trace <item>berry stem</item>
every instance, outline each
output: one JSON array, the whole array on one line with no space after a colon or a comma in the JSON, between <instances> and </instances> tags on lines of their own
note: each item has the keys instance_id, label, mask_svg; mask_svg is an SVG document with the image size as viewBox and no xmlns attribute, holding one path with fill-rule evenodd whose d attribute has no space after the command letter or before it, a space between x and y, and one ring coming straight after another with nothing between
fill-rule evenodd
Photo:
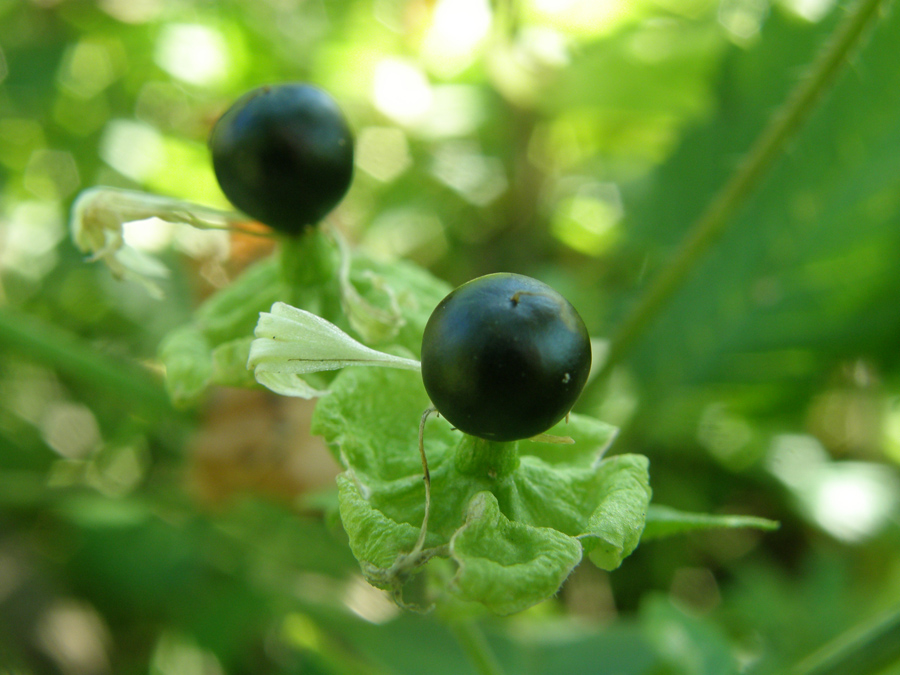
<instances>
[{"instance_id":1,"label":"berry stem","mask_svg":"<svg viewBox=\"0 0 900 675\"><path fill-rule=\"evenodd\" d=\"M885 12L889 0L860 0L834 32L806 77L799 82L749 150L743 162L689 230L672 261L654 280L625 319L611 341L608 354L593 388L593 395L615 366L640 338L696 266L698 261L721 236L731 221L799 130L834 82L842 67L848 63L854 50L858 48L873 20Z\"/></svg>"},{"instance_id":2,"label":"berry stem","mask_svg":"<svg viewBox=\"0 0 900 675\"><path fill-rule=\"evenodd\" d=\"M459 472L465 475L488 477L492 479L498 479L512 472L519 465L518 450L518 442L501 442L491 441L465 434L457 448L456 457L456 465Z\"/></svg>"},{"instance_id":3,"label":"berry stem","mask_svg":"<svg viewBox=\"0 0 900 675\"><path fill-rule=\"evenodd\" d=\"M331 282L336 284L338 263L337 248L318 227L310 227L297 236L284 237L282 241L281 256L282 273L290 295L290 304L322 316L329 315L323 305L323 287Z\"/></svg>"}]
</instances>

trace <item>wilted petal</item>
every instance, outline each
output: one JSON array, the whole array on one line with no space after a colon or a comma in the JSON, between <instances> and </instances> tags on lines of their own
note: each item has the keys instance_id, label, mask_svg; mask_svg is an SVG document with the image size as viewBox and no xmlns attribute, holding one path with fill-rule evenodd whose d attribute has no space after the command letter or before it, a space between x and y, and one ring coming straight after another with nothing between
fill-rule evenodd
<instances>
[{"instance_id":1,"label":"wilted petal","mask_svg":"<svg viewBox=\"0 0 900 675\"><path fill-rule=\"evenodd\" d=\"M258 380L260 374L265 372L303 374L339 369L356 365L390 367L412 370L420 370L420 363L416 360L397 356L374 350L358 342L333 324L311 313L277 301L268 313L261 313L255 332L256 338L251 345L248 367L254 369Z\"/></svg>"}]
</instances>

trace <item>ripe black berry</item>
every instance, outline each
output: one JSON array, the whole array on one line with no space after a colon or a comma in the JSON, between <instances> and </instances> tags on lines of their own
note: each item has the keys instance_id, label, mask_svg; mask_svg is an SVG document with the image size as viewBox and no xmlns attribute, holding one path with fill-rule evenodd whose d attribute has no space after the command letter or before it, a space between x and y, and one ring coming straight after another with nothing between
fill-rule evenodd
<instances>
[{"instance_id":1,"label":"ripe black berry","mask_svg":"<svg viewBox=\"0 0 900 675\"><path fill-rule=\"evenodd\" d=\"M334 101L327 93L306 84L284 84L258 88L242 96L218 120L210 136L213 166L222 191L236 207L259 221L288 234L297 234L307 226L318 222L341 200L349 188L353 169L353 140L346 120Z\"/></svg>"},{"instance_id":2,"label":"ripe black berry","mask_svg":"<svg viewBox=\"0 0 900 675\"><path fill-rule=\"evenodd\" d=\"M590 370L591 352L588 332L581 318L569 302L546 284L522 275L502 273L483 276L460 286L441 301L428 320L424 331L421 359L422 374L426 390L437 410L453 425L465 433L493 441L509 441L531 437L544 432L566 415L580 394Z\"/></svg>"}]
</instances>

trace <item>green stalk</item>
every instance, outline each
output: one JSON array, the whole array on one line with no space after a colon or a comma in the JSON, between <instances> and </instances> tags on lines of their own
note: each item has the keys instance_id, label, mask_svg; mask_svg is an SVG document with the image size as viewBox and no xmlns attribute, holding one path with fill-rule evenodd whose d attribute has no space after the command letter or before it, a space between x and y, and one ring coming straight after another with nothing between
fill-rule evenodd
<instances>
[{"instance_id":1,"label":"green stalk","mask_svg":"<svg viewBox=\"0 0 900 675\"><path fill-rule=\"evenodd\" d=\"M504 671L489 645L483 633L473 620L466 621L449 621L448 625L460 645L479 675L504 675Z\"/></svg>"},{"instance_id":2,"label":"green stalk","mask_svg":"<svg viewBox=\"0 0 900 675\"><path fill-rule=\"evenodd\" d=\"M336 278L338 267L338 256L336 247L319 227L309 227L297 236L283 237L281 243L281 261L283 278L287 286L291 304L316 314L323 315L322 299L321 294L323 285Z\"/></svg>"},{"instance_id":3,"label":"green stalk","mask_svg":"<svg viewBox=\"0 0 900 675\"><path fill-rule=\"evenodd\" d=\"M173 415L173 408L161 384L154 379L150 373L134 364L103 354L79 338L54 325L47 324L33 317L6 307L0 310L0 345L9 350L13 350L34 361L47 366L86 385L93 386L115 394L116 400L131 408L164 416Z\"/></svg>"},{"instance_id":4,"label":"green stalk","mask_svg":"<svg viewBox=\"0 0 900 675\"><path fill-rule=\"evenodd\" d=\"M811 68L809 76L799 82L750 149L744 161L689 230L673 260L654 280L612 338L608 354L597 378L598 384L605 380L613 368L634 345L695 267L698 261L721 236L732 218L741 207L832 85L841 69L861 42L869 26L890 0L860 0L837 29Z\"/></svg>"},{"instance_id":5,"label":"green stalk","mask_svg":"<svg viewBox=\"0 0 900 675\"><path fill-rule=\"evenodd\" d=\"M517 468L519 464L518 449L518 442L499 442L482 439L468 434L464 434L456 450L455 460L458 471L465 475L471 475L496 479L506 476Z\"/></svg>"},{"instance_id":6,"label":"green stalk","mask_svg":"<svg viewBox=\"0 0 900 675\"><path fill-rule=\"evenodd\" d=\"M851 630L823 649L800 663L790 671L790 675L875 675L900 660L900 608L895 608L870 625Z\"/></svg>"}]
</instances>

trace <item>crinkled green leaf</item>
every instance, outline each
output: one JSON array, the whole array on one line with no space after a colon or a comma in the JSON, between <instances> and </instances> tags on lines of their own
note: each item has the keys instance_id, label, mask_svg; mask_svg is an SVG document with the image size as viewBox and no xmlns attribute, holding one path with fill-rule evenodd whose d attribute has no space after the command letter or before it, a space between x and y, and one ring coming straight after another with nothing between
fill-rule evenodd
<instances>
[{"instance_id":1,"label":"crinkled green leaf","mask_svg":"<svg viewBox=\"0 0 900 675\"><path fill-rule=\"evenodd\" d=\"M247 269L231 283L208 298L197 310L194 317L194 323L201 328L211 343L216 345L232 340L251 336L261 311L265 311L276 301L286 299L287 290L282 279L277 257L273 256L256 263Z\"/></svg>"},{"instance_id":2,"label":"crinkled green leaf","mask_svg":"<svg viewBox=\"0 0 900 675\"><path fill-rule=\"evenodd\" d=\"M602 497L591 516L588 531L581 539L592 561L599 567L606 570L615 569L638 545L644 526L651 493L649 485L648 460L645 456L628 454L616 456L603 461L598 467L599 491Z\"/></svg>"},{"instance_id":3,"label":"crinkled green leaf","mask_svg":"<svg viewBox=\"0 0 900 675\"><path fill-rule=\"evenodd\" d=\"M549 435L570 438L573 442L569 444L562 444L533 441L525 441L520 444L520 453L537 457L552 465L591 467L595 465L605 451L611 446L618 432L616 427L591 417L573 413L546 432Z\"/></svg>"},{"instance_id":4,"label":"crinkled green leaf","mask_svg":"<svg viewBox=\"0 0 900 675\"><path fill-rule=\"evenodd\" d=\"M422 469L417 448L418 426L422 414L430 405L419 372L387 368L346 368L328 386L332 394L318 401L312 423L312 432L323 436L329 442L337 458L348 468L353 468L361 480L383 483L421 474ZM436 462L457 440L460 435L431 422L426 437L429 461Z\"/></svg>"},{"instance_id":5,"label":"crinkled green leaf","mask_svg":"<svg viewBox=\"0 0 900 675\"><path fill-rule=\"evenodd\" d=\"M346 467L355 487L366 497L366 508L373 508L395 523L419 527L424 516L425 495L422 466L418 450L418 428L421 417L430 404L419 373L385 368L349 368L341 372L330 385L330 395L318 401L312 423L312 431L324 437L338 460ZM425 444L430 467L433 500L429 531L429 545L437 546L449 543L450 536L464 523L466 504L473 494L485 487L468 479L460 480L453 462L453 451L463 436L443 421L433 419L426 425ZM382 558L391 560L411 549L401 540L388 538L380 541ZM375 562L367 558L360 558L361 562ZM345 507L342 499L342 518Z\"/></svg>"},{"instance_id":6,"label":"crinkled green leaf","mask_svg":"<svg viewBox=\"0 0 900 675\"><path fill-rule=\"evenodd\" d=\"M172 331L160 345L159 355L166 372L165 386L173 403L180 408L196 403L212 381L214 368L211 347L204 333L192 324Z\"/></svg>"},{"instance_id":7,"label":"crinkled green leaf","mask_svg":"<svg viewBox=\"0 0 900 675\"><path fill-rule=\"evenodd\" d=\"M396 337L405 321L396 302L396 295L390 285L384 282L375 284L376 289L382 291L387 301L387 307L379 307L366 299L351 281L352 257L350 250L343 238L337 235L340 251L339 279L341 290L341 305L350 325L364 341L371 344L385 342Z\"/></svg>"},{"instance_id":8,"label":"crinkled green leaf","mask_svg":"<svg viewBox=\"0 0 900 675\"><path fill-rule=\"evenodd\" d=\"M670 507L653 504L648 508L646 524L641 540L646 540L703 530L723 528L752 528L766 530L774 530L779 528L779 522L759 517L735 515L718 515L684 512Z\"/></svg>"},{"instance_id":9,"label":"crinkled green leaf","mask_svg":"<svg viewBox=\"0 0 900 675\"><path fill-rule=\"evenodd\" d=\"M621 455L605 459L590 468L579 467L567 468L550 466L538 458L523 455L519 468L513 475L509 485L499 485L495 490L505 511L517 520L544 527L551 527L571 536L577 536L595 564L604 569L613 570L632 552L639 542L650 494L646 457L637 455Z\"/></svg>"},{"instance_id":10,"label":"crinkled green leaf","mask_svg":"<svg viewBox=\"0 0 900 675\"><path fill-rule=\"evenodd\" d=\"M351 549L356 558L378 568L388 568L394 561L400 552L409 551L413 548L419 533L419 527L408 523L399 523L390 519L369 504L351 474L348 472L337 477L339 493L341 518L344 528L348 535Z\"/></svg>"},{"instance_id":11,"label":"crinkled green leaf","mask_svg":"<svg viewBox=\"0 0 900 675\"><path fill-rule=\"evenodd\" d=\"M451 540L451 556L460 565L451 587L462 599L480 602L493 612L504 615L523 610L554 595L582 557L582 548L578 540L551 528L543 528L509 520L501 511L496 496L490 492L479 492L469 502L465 525L458 530Z\"/></svg>"},{"instance_id":12,"label":"crinkled green leaf","mask_svg":"<svg viewBox=\"0 0 900 675\"><path fill-rule=\"evenodd\" d=\"M353 257L350 278L362 297L373 306L389 312L399 309L403 322L391 343L408 348L417 359L421 351L421 343L425 325L435 307L453 288L418 266L402 260L387 263L371 260L358 253Z\"/></svg>"},{"instance_id":13,"label":"crinkled green leaf","mask_svg":"<svg viewBox=\"0 0 900 675\"><path fill-rule=\"evenodd\" d=\"M213 370L212 383L225 386L244 387L249 387L256 384L253 374L246 366L252 338L246 337L226 342L215 347L212 351Z\"/></svg>"}]
</instances>

